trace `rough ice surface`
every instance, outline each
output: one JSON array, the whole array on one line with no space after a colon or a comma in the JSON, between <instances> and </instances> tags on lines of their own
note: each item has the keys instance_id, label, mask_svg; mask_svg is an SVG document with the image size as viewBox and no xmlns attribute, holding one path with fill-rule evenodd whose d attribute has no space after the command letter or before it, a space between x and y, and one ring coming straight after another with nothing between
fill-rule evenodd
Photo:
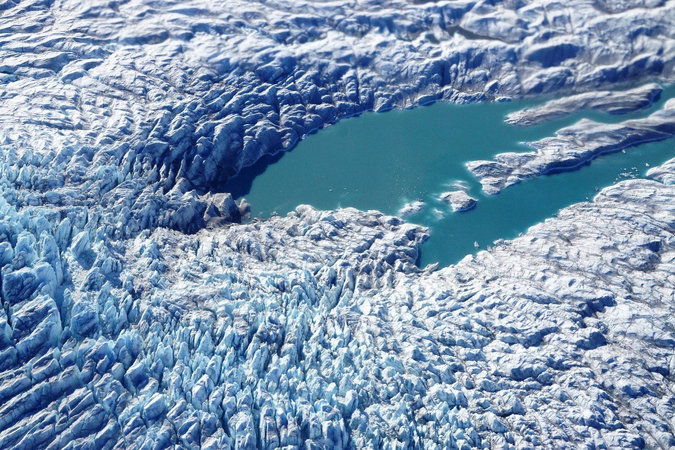
<instances>
[{"instance_id":1,"label":"rough ice surface","mask_svg":"<svg viewBox=\"0 0 675 450\"><path fill-rule=\"evenodd\" d=\"M529 108L509 114L505 120L508 124L520 126L530 126L565 116L579 110L592 109L603 111L613 114L621 114L638 110L649 106L660 97L662 89L658 84L648 84L626 91L596 91L563 97L559 99L551 100L540 106Z\"/></svg>"},{"instance_id":2,"label":"rough ice surface","mask_svg":"<svg viewBox=\"0 0 675 450\"><path fill-rule=\"evenodd\" d=\"M306 133L357 112L410 106L437 100L464 102L556 92L577 93L657 79L672 80L675 4L666 1L408 2L91 2L9 1L0 4L0 297L0 448L320 448L675 447L673 386L675 334L672 324L675 305L675 161L649 171L653 179L625 181L602 190L593 201L574 205L522 235L441 270L421 269L414 264L427 231L392 217L349 209L322 212L303 205L288 216L236 225L248 209L217 189L221 181L264 155L292 147ZM592 150L630 139L635 122L606 127L585 122L551 140L575 134ZM639 136L673 133L668 109L640 122ZM509 173L535 174L551 166L546 158L526 170L510 164Z\"/></svg>"}]
</instances>

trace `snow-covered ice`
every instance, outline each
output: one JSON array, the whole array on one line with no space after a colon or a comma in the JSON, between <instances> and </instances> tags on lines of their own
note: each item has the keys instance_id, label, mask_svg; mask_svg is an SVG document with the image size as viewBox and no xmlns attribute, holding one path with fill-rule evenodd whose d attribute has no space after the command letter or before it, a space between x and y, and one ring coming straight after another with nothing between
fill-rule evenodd
<instances>
[{"instance_id":1,"label":"snow-covered ice","mask_svg":"<svg viewBox=\"0 0 675 450\"><path fill-rule=\"evenodd\" d=\"M580 94L613 86L673 80L675 3L662 1L545 1L337 2L73 1L20 1L0 3L0 425L0 448L399 448L674 447L674 408L675 209L674 161L650 170L651 180L627 180L600 191L593 201L573 205L519 237L439 270L415 265L428 231L397 218L351 209L320 211L303 205L287 216L236 224L248 209L218 188L229 176L267 154L291 148L304 134L361 111L413 106L438 100L467 102L550 93ZM608 126L584 122L534 145L539 151L522 162L500 157L507 178L488 170L499 190L511 179L534 175L640 139L672 134L672 107L644 119ZM566 147L581 136L588 155L572 145L562 160L547 155L545 148Z\"/></svg>"},{"instance_id":2,"label":"snow-covered ice","mask_svg":"<svg viewBox=\"0 0 675 450\"><path fill-rule=\"evenodd\" d=\"M518 238L464 259L458 265L431 272L415 267L418 244L426 237L424 230L391 217L349 209L324 213L305 206L285 217L187 234L159 227L127 240L105 241L74 250L81 232L96 237L95 216L83 221L83 211L61 220L86 225L60 249L53 237L59 215L43 207L19 211L4 202L2 209L6 242L23 248L3 269L2 348L0 390L0 445L12 447L95 443L103 447L166 443L189 447L316 445L320 447L385 445L495 446L581 445L598 439L612 446L673 445L671 381L674 337L670 319L673 313L675 187L655 181L630 180L601 191L593 202L575 205ZM63 261L66 281L56 288L51 261Z\"/></svg>"}]
</instances>

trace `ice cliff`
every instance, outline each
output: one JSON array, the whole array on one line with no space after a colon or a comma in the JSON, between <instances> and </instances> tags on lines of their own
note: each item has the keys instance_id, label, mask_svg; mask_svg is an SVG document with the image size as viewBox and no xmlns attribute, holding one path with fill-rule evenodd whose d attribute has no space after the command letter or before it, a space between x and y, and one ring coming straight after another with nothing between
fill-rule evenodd
<instances>
[{"instance_id":1,"label":"ice cliff","mask_svg":"<svg viewBox=\"0 0 675 450\"><path fill-rule=\"evenodd\" d=\"M557 92L576 93L673 78L675 3L662 1L414 2L98 2L10 0L0 3L0 389L0 448L203 448L614 447L675 447L673 386L675 334L672 325L675 302L675 194L673 161L649 172L653 179L626 181L602 190L593 201L574 205L520 237L441 270L421 269L415 265L426 230L378 213L353 210L319 211L302 206L288 216L236 225L246 210L218 187L229 176L267 154L290 148L306 133L363 110L413 106L437 100L474 101ZM577 134L593 149L633 134L633 123L600 128L586 121L552 139ZM668 107L637 128L672 133Z\"/></svg>"}]
</instances>

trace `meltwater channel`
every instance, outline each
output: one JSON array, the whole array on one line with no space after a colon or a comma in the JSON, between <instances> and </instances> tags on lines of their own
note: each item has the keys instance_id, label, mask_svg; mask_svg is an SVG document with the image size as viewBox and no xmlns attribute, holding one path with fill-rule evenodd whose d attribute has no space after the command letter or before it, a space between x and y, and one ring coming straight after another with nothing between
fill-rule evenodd
<instances>
[{"instance_id":1,"label":"meltwater channel","mask_svg":"<svg viewBox=\"0 0 675 450\"><path fill-rule=\"evenodd\" d=\"M432 235L421 247L420 267L436 262L443 266L455 263L468 254L485 248L496 240L513 238L571 204L590 199L603 187L622 179L644 176L646 170L675 156L675 139L640 145L626 150L601 156L577 170L534 178L510 187L495 196L484 195L478 182L465 168L466 161L491 159L495 154L510 151L529 151L522 143L554 135L557 130L584 118L606 123L614 123L645 116L660 108L664 102L675 95L675 86L665 88L659 100L649 108L623 115L613 115L596 111L580 111L566 117L531 127L519 127L506 124L504 119L508 113L538 104L544 100L523 100L462 105L442 103L407 110L365 114L347 119L307 137L290 152L265 157L228 182L223 189L238 198L244 197L252 204L252 216L264 218L274 214L285 214L301 204L309 204L320 209L354 207L363 210L373 209L396 216L402 205L421 198L425 205L421 211L406 220L428 227ZM478 201L476 208L467 212L453 213L449 205L439 200L437 196L461 182Z\"/></svg>"}]
</instances>

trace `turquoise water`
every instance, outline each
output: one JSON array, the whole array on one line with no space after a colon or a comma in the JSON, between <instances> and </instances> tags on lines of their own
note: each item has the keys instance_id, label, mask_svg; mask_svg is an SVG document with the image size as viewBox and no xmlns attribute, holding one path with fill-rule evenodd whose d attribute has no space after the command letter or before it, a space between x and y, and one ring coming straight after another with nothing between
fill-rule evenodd
<instances>
[{"instance_id":1,"label":"turquoise water","mask_svg":"<svg viewBox=\"0 0 675 450\"><path fill-rule=\"evenodd\" d=\"M587 111L532 127L514 127L502 122L506 114L541 102L532 100L464 105L441 103L409 110L366 114L345 120L308 137L287 153L265 158L226 184L223 189L251 202L253 217L268 217L274 213L285 214L301 204L310 204L322 210L351 206L364 210L373 209L395 215L403 205L418 198L424 200L425 206L419 213L408 218L411 222L429 227L432 236L422 246L421 266L435 262L445 265L455 263L467 254L486 247L499 238L510 239L570 204L592 198L598 188L609 185L618 179L640 176L651 166L657 165L675 156L675 144L672 139L631 148L626 151L600 157L578 170L532 179L506 189L497 196L484 196L478 182L465 168L466 161L492 158L497 153L529 150L521 142L538 140L584 117L607 123L645 116L657 109L669 98L675 95L675 86L664 91L660 101L648 109L620 116ZM448 205L438 200L438 196L459 182L468 187L471 195L478 200L477 208L463 213L453 213Z\"/></svg>"}]
</instances>

